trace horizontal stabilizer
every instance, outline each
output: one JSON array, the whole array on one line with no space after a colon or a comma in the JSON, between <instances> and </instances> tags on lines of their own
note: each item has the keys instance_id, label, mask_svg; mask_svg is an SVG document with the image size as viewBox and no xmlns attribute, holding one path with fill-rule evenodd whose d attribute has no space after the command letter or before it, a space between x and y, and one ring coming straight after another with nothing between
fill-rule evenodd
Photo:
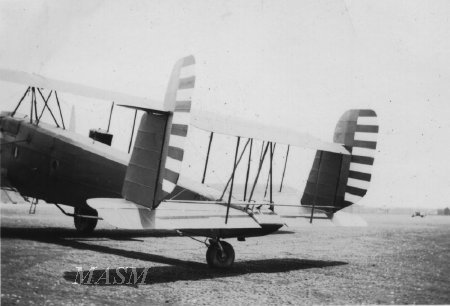
<instances>
[{"instance_id":1,"label":"horizontal stabilizer","mask_svg":"<svg viewBox=\"0 0 450 306\"><path fill-rule=\"evenodd\" d=\"M170 110L165 108L163 101L158 101L117 92L106 90L84 85L47 78L37 74L3 69L0 69L0 80L24 85L52 90L60 91L76 95L96 99L105 100L110 102L113 101L120 105L145 110L151 110L164 112L168 112Z\"/></svg>"},{"instance_id":2,"label":"horizontal stabilizer","mask_svg":"<svg viewBox=\"0 0 450 306\"><path fill-rule=\"evenodd\" d=\"M97 198L87 200L88 205L97 210L100 217L110 224L117 227L127 229L166 229L189 230L206 229L261 228L252 218L242 211L231 208L230 210L227 224L225 224L226 206L221 204L212 204L206 205L201 202L161 202L157 209L151 210L143 206L135 204L129 201L122 199Z\"/></svg>"},{"instance_id":3,"label":"horizontal stabilizer","mask_svg":"<svg viewBox=\"0 0 450 306\"><path fill-rule=\"evenodd\" d=\"M283 221L287 226L291 228L308 226L312 224L315 225L353 227L363 227L367 226L367 222L363 218L358 215L340 211L333 214L329 212L329 208L316 206L311 221L311 213L312 209L310 207L300 206L279 206L276 210Z\"/></svg>"},{"instance_id":4,"label":"horizontal stabilizer","mask_svg":"<svg viewBox=\"0 0 450 306\"><path fill-rule=\"evenodd\" d=\"M97 210L98 214L102 218L108 223L116 227L126 229L141 229L154 228L154 213L149 209L145 207L123 199L96 198L87 200L88 205Z\"/></svg>"}]
</instances>

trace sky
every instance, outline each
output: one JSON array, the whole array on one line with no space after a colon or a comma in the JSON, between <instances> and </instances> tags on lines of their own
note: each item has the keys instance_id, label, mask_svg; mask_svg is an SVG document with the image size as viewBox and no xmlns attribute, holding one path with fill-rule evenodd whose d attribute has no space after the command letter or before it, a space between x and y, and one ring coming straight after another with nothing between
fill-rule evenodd
<instances>
[{"instance_id":1,"label":"sky","mask_svg":"<svg viewBox=\"0 0 450 306\"><path fill-rule=\"evenodd\" d=\"M48 77L161 100L173 65L178 58L191 54L196 56L196 85L192 110L199 114L206 111L244 119L261 125L285 127L305 132L331 142L336 121L349 108L371 108L377 111L380 129L371 186L361 205L387 207L418 207L429 208L449 206L450 130L450 3L446 1L189 1L11 1L0 0L0 68L37 73ZM75 104L77 132L87 136L89 128L106 128L110 104L60 93L64 115L67 121ZM131 129L133 113L129 110L117 110L112 119L115 147L126 148ZM198 178L207 141L207 134L198 132L192 142L193 149L185 168ZM11 110L25 90L23 86L0 81L0 110ZM289 173L301 172L306 177L312 164L313 150L298 152L298 160L289 164ZM224 157L216 156L213 168L225 164ZM217 142L218 155L225 145L229 139ZM286 147L280 146L278 151L280 164ZM294 187L303 188L293 180ZM224 175L216 180L227 180Z\"/></svg>"}]
</instances>

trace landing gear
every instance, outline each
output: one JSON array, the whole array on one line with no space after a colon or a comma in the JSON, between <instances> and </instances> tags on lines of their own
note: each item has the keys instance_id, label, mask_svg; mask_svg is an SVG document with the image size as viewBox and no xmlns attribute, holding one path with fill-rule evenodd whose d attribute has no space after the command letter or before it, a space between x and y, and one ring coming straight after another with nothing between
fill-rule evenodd
<instances>
[{"instance_id":1,"label":"landing gear","mask_svg":"<svg viewBox=\"0 0 450 306\"><path fill-rule=\"evenodd\" d=\"M233 265L235 257L235 253L233 247L228 242L210 239L210 244L207 251L206 256L207 263L210 268L218 268L222 269L229 268Z\"/></svg>"},{"instance_id":2,"label":"landing gear","mask_svg":"<svg viewBox=\"0 0 450 306\"><path fill-rule=\"evenodd\" d=\"M98 219L96 217L98 217L98 214L96 210L87 208L75 208L74 214L75 212L74 221L75 227L78 232L84 234L88 234L92 233L95 228L97 224ZM78 216L79 215L90 216L94 217L95 218L89 218Z\"/></svg>"}]
</instances>

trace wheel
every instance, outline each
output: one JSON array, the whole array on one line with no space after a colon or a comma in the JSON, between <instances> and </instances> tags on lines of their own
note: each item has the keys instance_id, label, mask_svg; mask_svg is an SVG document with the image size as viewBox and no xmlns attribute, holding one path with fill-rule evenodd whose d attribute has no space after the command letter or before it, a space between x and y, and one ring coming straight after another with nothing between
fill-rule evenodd
<instances>
[{"instance_id":1,"label":"wheel","mask_svg":"<svg viewBox=\"0 0 450 306\"><path fill-rule=\"evenodd\" d=\"M93 232L97 224L98 219L92 218L86 218L74 216L74 222L76 230L80 233L85 234L89 234ZM98 212L96 210L88 208L75 208L75 214L94 216L96 217L98 216Z\"/></svg>"},{"instance_id":2,"label":"wheel","mask_svg":"<svg viewBox=\"0 0 450 306\"><path fill-rule=\"evenodd\" d=\"M207 250L206 257L207 263L210 268L220 268L222 269L231 267L233 265L235 257L235 253L233 247L228 243L224 241L220 241L220 245L222 246L223 252L217 242L211 243Z\"/></svg>"}]
</instances>

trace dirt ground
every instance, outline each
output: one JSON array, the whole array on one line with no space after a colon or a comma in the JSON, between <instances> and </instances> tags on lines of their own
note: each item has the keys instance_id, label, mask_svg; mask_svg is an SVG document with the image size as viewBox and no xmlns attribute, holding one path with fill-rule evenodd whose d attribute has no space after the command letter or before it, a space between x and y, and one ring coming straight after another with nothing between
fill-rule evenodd
<instances>
[{"instance_id":1,"label":"dirt ground","mask_svg":"<svg viewBox=\"0 0 450 306\"><path fill-rule=\"evenodd\" d=\"M370 225L365 228L346 228L330 226L306 226L289 233L287 228L279 234L249 239L241 243L234 239L228 240L235 247L236 259L234 267L228 271L210 270L205 263L206 246L185 237L177 237L170 232L141 232L116 230L101 222L94 236L82 237L74 232L72 219L64 216L52 205L39 205L35 215L28 215L28 204L1 204L1 301L3 305L16 304L75 305L109 304L113 305L132 304L193 304L197 305L264 304L450 304L450 217L436 216L412 219L410 215L363 215ZM96 277L108 270L114 271L119 267L136 267L138 272L147 271L146 279L137 284L106 284L104 280L97 285L76 283L77 267L87 269L97 266Z\"/></svg>"}]
</instances>

